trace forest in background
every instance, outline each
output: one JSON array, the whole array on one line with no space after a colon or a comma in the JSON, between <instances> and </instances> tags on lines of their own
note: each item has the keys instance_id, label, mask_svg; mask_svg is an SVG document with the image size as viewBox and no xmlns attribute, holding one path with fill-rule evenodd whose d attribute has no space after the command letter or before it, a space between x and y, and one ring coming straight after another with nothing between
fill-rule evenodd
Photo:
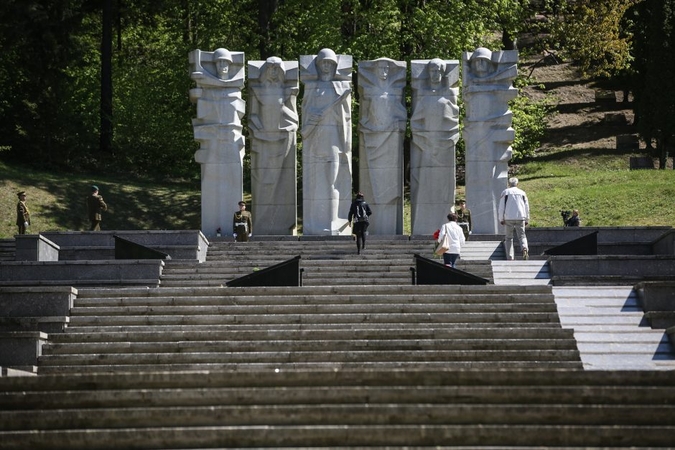
<instances>
[{"instance_id":1,"label":"forest in background","mask_svg":"<svg viewBox=\"0 0 675 450\"><path fill-rule=\"evenodd\" d=\"M221 47L244 52L248 61L275 55L291 61L329 46L338 53L353 55L355 61L385 57L407 61L426 58L461 59L462 52L484 46L494 50L515 48L518 37L530 36L518 50L539 55L573 59L587 76L604 78L632 94L638 130L651 152L662 157L672 145L675 125L675 71L673 19L675 0L577 0L573 1L473 0L132 0L3 0L0 9L0 158L54 171L132 175L160 179L199 179L199 166L193 161L197 144L193 139L191 121L195 114L189 99L188 53L196 48L208 51ZM548 101L531 101L523 94L514 103L515 159L534 154L545 127L545 116L552 111ZM523 74L518 87L537 82ZM354 96L354 112L358 115L358 96ZM357 156L358 136L354 136L354 149Z\"/></svg>"}]
</instances>

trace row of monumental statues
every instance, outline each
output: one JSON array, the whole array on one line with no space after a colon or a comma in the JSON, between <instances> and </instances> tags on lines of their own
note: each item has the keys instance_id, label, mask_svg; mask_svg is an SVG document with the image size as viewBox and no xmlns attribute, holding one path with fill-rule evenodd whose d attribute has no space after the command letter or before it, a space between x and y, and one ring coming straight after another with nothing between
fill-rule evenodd
<instances>
[{"instance_id":1,"label":"row of monumental statues","mask_svg":"<svg viewBox=\"0 0 675 450\"><path fill-rule=\"evenodd\" d=\"M197 49L190 53L191 77L196 83L189 96L196 105L196 116L193 120L194 137L201 145L194 158L201 165L202 229L208 237L230 222L232 206L242 199L244 143L242 121L248 105L253 211L257 235L294 235L297 224L297 129L302 135L303 209L303 235L351 235L347 219L352 193L352 57L323 48L317 55L301 55L299 61L283 61L277 57L248 62L248 95L246 103L241 96L245 81L244 54L221 48L209 53ZM476 233L498 234L497 208L499 197L506 185L514 131L508 104L518 93L512 84L517 74L517 51L492 51L480 48L462 55L462 91L466 108L463 135L466 145L466 197L472 210L473 228ZM455 186L455 145L460 137L458 100L460 79L459 60L411 60L412 113L409 119L412 136L410 153L412 234L432 234L454 204ZM359 115L359 185L374 212L369 231L375 234L390 235L403 233L403 142L408 118L404 98L407 62L382 58L358 63ZM300 80L304 86L301 115L296 108Z\"/></svg>"}]
</instances>

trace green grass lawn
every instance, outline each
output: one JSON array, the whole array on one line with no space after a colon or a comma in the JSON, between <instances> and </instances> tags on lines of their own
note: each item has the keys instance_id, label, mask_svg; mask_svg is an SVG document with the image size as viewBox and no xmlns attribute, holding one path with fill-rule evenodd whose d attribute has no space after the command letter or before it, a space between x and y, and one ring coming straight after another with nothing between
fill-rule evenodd
<instances>
[{"instance_id":1,"label":"green grass lawn","mask_svg":"<svg viewBox=\"0 0 675 450\"><path fill-rule=\"evenodd\" d=\"M563 226L559 210L579 209L582 226L675 226L675 170L629 170L629 159L632 154L621 154L614 151L597 150L592 153L578 151L562 151L540 156L519 167L518 176L521 181L520 185L527 192L531 207L531 226Z\"/></svg>"},{"instance_id":2,"label":"green grass lawn","mask_svg":"<svg viewBox=\"0 0 675 450\"><path fill-rule=\"evenodd\" d=\"M0 225L0 238L13 237L17 230L16 217L17 192L24 189L27 193L27 204L31 213L31 224L28 233L36 233L46 231L88 230L85 201L90 192L90 185L96 184L109 207L102 220L102 229L117 230L151 229L156 230L199 229L201 214L199 183L152 183L131 178L90 176L38 171L0 162L0 209L3 213Z\"/></svg>"},{"instance_id":3,"label":"green grass lawn","mask_svg":"<svg viewBox=\"0 0 675 450\"><path fill-rule=\"evenodd\" d=\"M562 226L560 210L579 208L583 226L634 226L675 225L675 170L629 170L629 157L634 155L600 150L589 152L576 150L554 152L542 155L516 167L521 187L527 192L531 206L531 227ZM28 194L27 203L31 211L32 221L29 233L87 229L85 202L91 184L97 184L110 209L103 217L102 228L110 230L156 229L200 229L200 184L196 182L175 183L171 182L155 183L123 177L101 177L37 171L0 162L0 206L2 213L0 225L0 238L11 238L16 232L16 215L17 191L26 190ZM409 208L406 208L404 231L407 235L410 231Z\"/></svg>"}]
</instances>

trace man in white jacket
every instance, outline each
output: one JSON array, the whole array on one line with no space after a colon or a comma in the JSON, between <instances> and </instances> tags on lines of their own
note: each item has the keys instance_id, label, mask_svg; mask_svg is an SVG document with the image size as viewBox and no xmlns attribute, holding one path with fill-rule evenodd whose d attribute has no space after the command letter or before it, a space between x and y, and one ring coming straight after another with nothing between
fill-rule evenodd
<instances>
[{"instance_id":1,"label":"man in white jacket","mask_svg":"<svg viewBox=\"0 0 675 450\"><path fill-rule=\"evenodd\" d=\"M526 237L525 228L529 223L529 203L526 193L518 187L518 179L514 177L508 180L509 187L502 192L499 204L498 216L501 224L505 226L505 248L507 259L514 260L513 237L513 233L515 232L520 242L523 259L527 260L529 256L528 242Z\"/></svg>"}]
</instances>

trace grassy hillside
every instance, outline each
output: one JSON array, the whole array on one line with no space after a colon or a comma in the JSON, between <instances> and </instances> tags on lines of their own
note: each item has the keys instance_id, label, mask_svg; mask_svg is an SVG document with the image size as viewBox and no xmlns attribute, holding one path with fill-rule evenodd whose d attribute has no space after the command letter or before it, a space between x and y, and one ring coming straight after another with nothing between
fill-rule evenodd
<instances>
[{"instance_id":1,"label":"grassy hillside","mask_svg":"<svg viewBox=\"0 0 675 450\"><path fill-rule=\"evenodd\" d=\"M560 210L578 208L582 219L582 226L622 226L675 225L675 170L629 171L629 154L622 154L612 150L591 150L576 149L550 151L516 168L516 174L521 180L520 185L529 195L532 211L531 226L561 226ZM103 218L103 229L200 229L200 187L198 183L152 183L118 177L98 177L42 172L0 163L0 209L3 213L0 225L0 238L8 238L15 234L17 191L26 190L28 194L27 202L32 214L30 233L54 230L87 230L87 223L84 202L92 183L97 184L110 208ZM406 222L405 231L409 233L410 225Z\"/></svg>"},{"instance_id":2,"label":"grassy hillside","mask_svg":"<svg viewBox=\"0 0 675 450\"><path fill-rule=\"evenodd\" d=\"M98 177L37 171L0 162L0 209L2 213L0 225L0 238L12 237L16 232L16 216L17 192L24 189L27 193L27 204L31 212L32 223L28 233L45 231L86 230L88 226L85 203L86 196L90 194L90 185L96 184L110 209L103 217L102 228L123 230L140 229L199 229L201 213L199 183L150 183L118 177Z\"/></svg>"}]
</instances>

